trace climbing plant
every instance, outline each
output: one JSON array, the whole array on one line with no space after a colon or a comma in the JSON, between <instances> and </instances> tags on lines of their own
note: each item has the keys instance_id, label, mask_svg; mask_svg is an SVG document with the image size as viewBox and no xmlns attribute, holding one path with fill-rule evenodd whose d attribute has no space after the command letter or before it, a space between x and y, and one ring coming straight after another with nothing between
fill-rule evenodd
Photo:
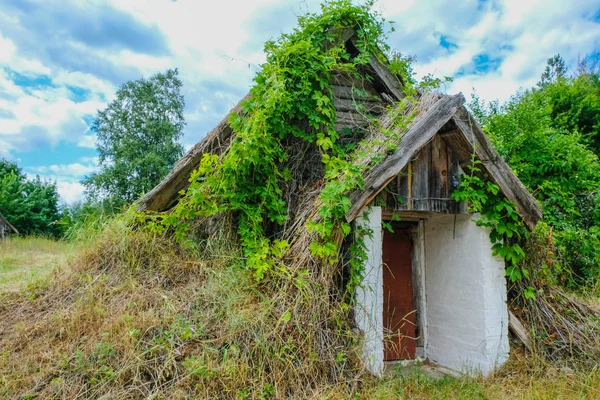
<instances>
[{"instance_id":1,"label":"climbing plant","mask_svg":"<svg viewBox=\"0 0 600 400\"><path fill-rule=\"evenodd\" d=\"M238 233L248 267L254 270L257 279L262 279L285 253L290 245L285 240L267 238L265 231L266 224L285 224L288 212L281 185L293 178L284 164L289 155L283 144L285 139L292 136L314 145L319 149L325 173L318 215L307 227L318 237L309 245L313 256L327 263L336 263L339 253L339 235L346 237L352 229L345 218L351 204L347 193L362 186L362 173L369 163L356 163L370 151L364 146L350 147L339 144L339 132L335 130L336 115L331 88L333 71L342 71L358 79L364 79L358 70L369 63L372 55L387 59L393 72L404 80L406 93L410 95L413 81L410 59L391 52L384 39L387 22L372 8L373 0L357 6L349 0L335 0L324 3L319 14L308 14L298 18L298 27L292 32L265 44L266 62L255 78L250 97L241 103L242 113L230 115L229 124L235 134L228 151L222 156L205 154L190 179L191 185L177 206L161 220L160 227L174 229L180 241L188 241L190 224L199 218L205 218L226 212L236 212ZM344 45L344 35L348 28L355 30L358 55L351 55ZM399 115L393 122L396 129L406 123ZM360 254L360 241L352 247ZM387 128L388 135L394 135L394 129ZM352 262L351 267L359 268L359 262ZM355 272L353 281L359 280ZM373 159L371 165L381 160Z\"/></svg>"},{"instance_id":2,"label":"climbing plant","mask_svg":"<svg viewBox=\"0 0 600 400\"><path fill-rule=\"evenodd\" d=\"M493 255L499 255L507 262L506 274L512 282L530 277L527 269L520 266L520 261L526 256L521 245L523 240L527 239L528 232L517 211L514 204L503 196L498 185L490 181L488 175L482 172L481 161L478 161L473 154L471 162L467 168L469 173L463 176L459 188L452 193L452 197L458 202L467 201L469 205L469 212L480 213L481 217L476 221L477 225L488 227L490 231L490 238L492 245Z\"/></svg>"}]
</instances>

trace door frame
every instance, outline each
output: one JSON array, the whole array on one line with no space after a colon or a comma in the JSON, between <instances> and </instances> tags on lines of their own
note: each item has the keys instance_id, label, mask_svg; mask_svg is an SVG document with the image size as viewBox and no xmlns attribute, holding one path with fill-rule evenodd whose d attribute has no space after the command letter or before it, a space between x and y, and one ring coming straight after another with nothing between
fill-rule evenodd
<instances>
[{"instance_id":1,"label":"door frame","mask_svg":"<svg viewBox=\"0 0 600 400\"><path fill-rule=\"evenodd\" d=\"M424 218L414 218L412 214L403 219L402 212L390 213L382 211L382 220L388 222L396 220L400 217L400 221L412 222L411 230L412 238L412 250L411 248L412 260L413 294L413 299L416 312L416 326L417 338L415 359L425 359L427 351L427 330L425 276L426 278L425 255Z\"/></svg>"},{"instance_id":2,"label":"door frame","mask_svg":"<svg viewBox=\"0 0 600 400\"><path fill-rule=\"evenodd\" d=\"M413 360L417 358L416 350L419 334L417 323L413 267L413 253L415 249L413 235L415 222L391 221L389 229L384 230L382 238L383 278L383 324L385 341L384 346L384 361L388 362ZM409 287L410 293L405 291ZM390 325L390 323L394 325L393 329ZM408 254L404 253L408 249Z\"/></svg>"}]
</instances>

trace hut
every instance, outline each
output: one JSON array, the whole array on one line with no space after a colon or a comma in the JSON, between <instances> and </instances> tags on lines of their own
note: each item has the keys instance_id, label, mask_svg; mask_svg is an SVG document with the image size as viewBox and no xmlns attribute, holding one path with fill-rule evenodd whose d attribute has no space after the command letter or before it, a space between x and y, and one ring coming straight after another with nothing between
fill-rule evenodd
<instances>
[{"instance_id":1,"label":"hut","mask_svg":"<svg viewBox=\"0 0 600 400\"><path fill-rule=\"evenodd\" d=\"M3 241L10 234L17 234L19 233L15 227L9 223L7 219L0 212L0 241Z\"/></svg>"},{"instance_id":2,"label":"hut","mask_svg":"<svg viewBox=\"0 0 600 400\"><path fill-rule=\"evenodd\" d=\"M506 361L509 355L507 293L504 260L493 255L488 230L476 224L478 216L469 214L464 204L457 203L451 196L473 156L481 162L482 175L498 185L503 195L514 204L526 226L532 228L542 215L539 205L499 155L477 122L465 107L463 96L434 93L419 93L415 101L400 110L414 116L408 125L400 128L393 126L391 117L405 97L402 78L393 74L381 58L371 54L370 63L362 72L362 80L341 71L333 73L331 93L337 111L336 128L342 140L353 142L355 135L344 133L362 130L361 141L371 142L370 156L380 156L380 162L364 171L364 187L349 194L352 204L346 217L353 227L366 226L374 233L365 239L368 253L363 280L356 291L354 317L356 327L364 337L363 362L374 374L382 374L387 363L420 358L453 370L487 374ZM290 222L282 237L289 241L296 258L307 252L307 241L296 239L300 235L308 235L303 228L314 213L303 211L315 208L323 175L318 150L304 147L295 158L294 183L284 189L289 198ZM184 156L164 180L140 200L138 209L158 212L168 210L176 203L189 184L189 177L205 153L222 155L236 136L226 118ZM357 54L356 37L352 31L342 39L349 53ZM389 151L389 138L382 135L385 129L397 130L398 136L393 151ZM394 226L393 232L382 229L382 221ZM243 113L239 103L231 112ZM357 92L367 94L358 99Z\"/></svg>"}]
</instances>

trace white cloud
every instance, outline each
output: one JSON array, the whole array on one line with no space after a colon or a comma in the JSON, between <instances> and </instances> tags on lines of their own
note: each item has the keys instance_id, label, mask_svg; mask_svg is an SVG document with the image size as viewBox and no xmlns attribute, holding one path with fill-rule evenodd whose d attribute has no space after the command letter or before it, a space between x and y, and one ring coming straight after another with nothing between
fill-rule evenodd
<instances>
[{"instance_id":1,"label":"white cloud","mask_svg":"<svg viewBox=\"0 0 600 400\"><path fill-rule=\"evenodd\" d=\"M41 20L47 30L24 29L26 21L0 9L0 23L4 27L0 39L0 157L37 147L49 146L66 141L85 148L94 148L95 140L82 117L93 115L111 100L120 82L141 76L148 76L164 69L179 67L186 101L185 115L188 123L184 142L188 147L209 131L246 92L258 65L264 61L263 41L293 29L297 13L318 10L320 0L259 0L253 1L223 0L208 3L195 0L161 1L133 0L91 1L85 7L76 2L56 0L37 4L46 7L45 15L59 10L56 15L63 19L73 10L92 18L97 7L107 6L119 9L157 37L164 36L168 52L143 52L144 47L102 46L92 29L77 32L78 38L60 37L65 43L51 43L52 37L43 37L43 32L56 32L51 25L65 22L61 20ZM589 19L598 11L598 0L582 0L568 3L558 0L467 0L450 4L445 0L379 0L376 5L388 20L396 21L396 32L390 35L390 44L399 51L418 56L416 70L420 76L430 72L438 76L456 76L448 92L462 91L468 96L474 87L484 99L506 99L520 87L535 85L548 57L560 52L568 63L573 66L577 58L600 47L600 24ZM24 88L15 84L8 69L32 79L44 75L51 77L52 84L36 88ZM497 59L495 69L487 71L475 68L473 58L481 53ZM66 45L79 56L61 58L62 51L51 53L52 45ZM75 99L70 87L86 89L85 99ZM449 50L439 45L442 36L457 45L456 49ZM32 35L29 45L18 44L22 35Z\"/></svg>"},{"instance_id":2,"label":"white cloud","mask_svg":"<svg viewBox=\"0 0 600 400\"><path fill-rule=\"evenodd\" d=\"M82 200L85 188L81 183L75 182L57 181L57 189L59 194L62 201L68 204L71 204Z\"/></svg>"},{"instance_id":3,"label":"white cloud","mask_svg":"<svg viewBox=\"0 0 600 400\"><path fill-rule=\"evenodd\" d=\"M51 174L55 176L66 176L71 177L80 178L95 171L98 168L94 165L86 165L79 163L74 163L70 164L54 165L46 166L30 167L29 170L43 174Z\"/></svg>"},{"instance_id":4,"label":"white cloud","mask_svg":"<svg viewBox=\"0 0 600 400\"><path fill-rule=\"evenodd\" d=\"M538 81L547 59L559 52L570 66L574 66L578 57L592 52L600 47L600 24L589 20L599 9L597 0L584 0L566 3L559 0L492 0L485 2L471 0L450 5L446 1L433 0L425 2L414 2L403 6L403 14L389 17L397 21L398 31L391 37L398 49L415 55L427 61L416 65L416 70L420 76L430 72L438 76L458 76L449 88L450 92L462 91L469 95L473 88L485 99L491 100L495 99L506 100L520 87L530 87ZM458 48L452 53L438 51L429 57L427 45L434 37L436 32L451 37ZM486 53L492 58L500 58L497 70L479 71L474 69L473 57ZM408 36L412 39L411 32L421 31L420 39L405 43L401 38ZM395 4L396 0L381 0L382 5Z\"/></svg>"},{"instance_id":5,"label":"white cloud","mask_svg":"<svg viewBox=\"0 0 600 400\"><path fill-rule=\"evenodd\" d=\"M93 149L96 148L96 143L97 137L93 135L85 135L81 137L77 143L78 146L80 147Z\"/></svg>"},{"instance_id":6,"label":"white cloud","mask_svg":"<svg viewBox=\"0 0 600 400\"><path fill-rule=\"evenodd\" d=\"M56 182L58 192L62 201L68 204L82 200L85 188L80 182L83 177L98 170L98 158L86 156L78 158L78 162L67 164L42 165L30 167L26 167L25 171L30 178L37 175L46 180Z\"/></svg>"}]
</instances>

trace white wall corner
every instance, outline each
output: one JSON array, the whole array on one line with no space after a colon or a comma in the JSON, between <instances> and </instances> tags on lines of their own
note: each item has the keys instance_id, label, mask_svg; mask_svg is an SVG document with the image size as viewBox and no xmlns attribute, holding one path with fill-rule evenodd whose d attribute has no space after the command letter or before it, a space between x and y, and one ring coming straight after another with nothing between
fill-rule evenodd
<instances>
[{"instance_id":1,"label":"white wall corner","mask_svg":"<svg viewBox=\"0 0 600 400\"><path fill-rule=\"evenodd\" d=\"M489 231L484 227L476 226L477 215L448 215L428 219L425 223L427 318L428 343L426 349L426 354L431 360L445 367L469 373L480 373L487 375L508 359L508 324L506 302L506 289L503 260L493 256L489 239Z\"/></svg>"},{"instance_id":2,"label":"white wall corner","mask_svg":"<svg viewBox=\"0 0 600 400\"><path fill-rule=\"evenodd\" d=\"M356 224L371 230L373 235L363 237L366 248L367 257L363 279L361 284L356 290L355 322L363 335L364 341L362 357L366 367L377 376L382 376L384 367L383 326L383 300L382 233L381 217L382 213L381 207L366 206L359 214L356 220Z\"/></svg>"},{"instance_id":3,"label":"white wall corner","mask_svg":"<svg viewBox=\"0 0 600 400\"><path fill-rule=\"evenodd\" d=\"M480 232L480 245L482 249L482 261L485 265L484 272L485 292L486 332L488 338L486 345L487 356L490 369L483 373L492 372L497 367L502 365L508 360L510 351L509 342L507 294L505 262L503 258L499 256L493 256L492 246L489 236L490 232L489 228L483 227L478 227ZM479 215L473 215L474 218L479 218Z\"/></svg>"}]
</instances>

